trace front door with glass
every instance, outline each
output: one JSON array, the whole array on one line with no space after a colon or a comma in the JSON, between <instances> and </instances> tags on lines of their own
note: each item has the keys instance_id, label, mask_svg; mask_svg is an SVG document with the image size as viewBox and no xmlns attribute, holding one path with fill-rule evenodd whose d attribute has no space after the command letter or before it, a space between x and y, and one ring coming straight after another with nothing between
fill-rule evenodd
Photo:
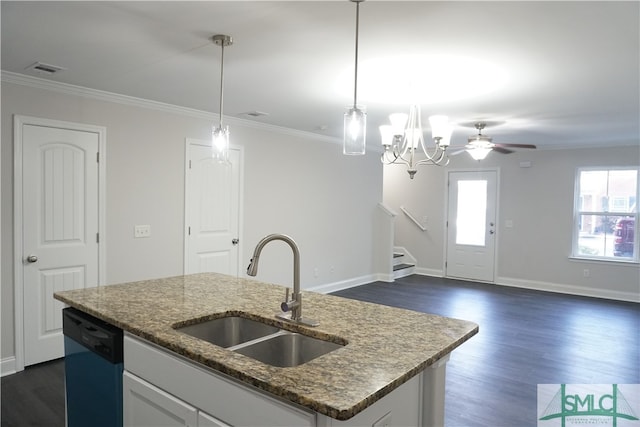
<instances>
[{"instance_id":1,"label":"front door with glass","mask_svg":"<svg viewBox=\"0 0 640 427\"><path fill-rule=\"evenodd\" d=\"M495 246L497 191L497 173L494 169L490 171L449 172L447 239L446 276L450 277L489 282L494 282Z\"/></svg>"}]
</instances>

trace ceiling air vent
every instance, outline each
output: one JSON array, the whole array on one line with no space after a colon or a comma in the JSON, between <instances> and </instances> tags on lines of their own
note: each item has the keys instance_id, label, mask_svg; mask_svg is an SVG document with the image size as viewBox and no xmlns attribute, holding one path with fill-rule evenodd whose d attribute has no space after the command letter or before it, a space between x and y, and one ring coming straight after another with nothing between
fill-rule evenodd
<instances>
[{"instance_id":1,"label":"ceiling air vent","mask_svg":"<svg viewBox=\"0 0 640 427\"><path fill-rule=\"evenodd\" d=\"M270 113L259 111L257 111L253 110L255 111L250 111L242 113L240 114L243 115L253 117L267 116Z\"/></svg>"},{"instance_id":2,"label":"ceiling air vent","mask_svg":"<svg viewBox=\"0 0 640 427\"><path fill-rule=\"evenodd\" d=\"M53 65L37 62L24 69L27 71L35 74L46 75L52 75L60 71L64 71L65 69L61 67Z\"/></svg>"}]
</instances>

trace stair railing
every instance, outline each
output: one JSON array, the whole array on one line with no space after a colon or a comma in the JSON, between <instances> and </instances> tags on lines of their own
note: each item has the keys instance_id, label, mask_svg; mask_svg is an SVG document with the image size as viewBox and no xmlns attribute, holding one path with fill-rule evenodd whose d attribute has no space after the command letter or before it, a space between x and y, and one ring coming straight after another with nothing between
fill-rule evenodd
<instances>
[{"instance_id":1,"label":"stair railing","mask_svg":"<svg viewBox=\"0 0 640 427\"><path fill-rule=\"evenodd\" d=\"M422 225L404 206L400 206L400 210L410 219L423 231L427 231L427 228Z\"/></svg>"}]
</instances>

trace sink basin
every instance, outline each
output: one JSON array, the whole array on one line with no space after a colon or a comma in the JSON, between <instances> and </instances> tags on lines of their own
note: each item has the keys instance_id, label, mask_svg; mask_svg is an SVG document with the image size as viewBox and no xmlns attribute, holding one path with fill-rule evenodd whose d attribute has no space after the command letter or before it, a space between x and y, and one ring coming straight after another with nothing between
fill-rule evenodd
<instances>
[{"instance_id":1,"label":"sink basin","mask_svg":"<svg viewBox=\"0 0 640 427\"><path fill-rule=\"evenodd\" d=\"M192 325L175 328L178 331L206 341L218 346L226 348L231 347L266 336L280 331L279 328L261 322L238 316L230 316L209 320Z\"/></svg>"},{"instance_id":2,"label":"sink basin","mask_svg":"<svg viewBox=\"0 0 640 427\"><path fill-rule=\"evenodd\" d=\"M235 349L236 352L255 359L270 365L280 367L294 367L308 362L316 358L342 347L342 345L331 342L318 339L292 332L282 331L281 333L272 337Z\"/></svg>"}]
</instances>

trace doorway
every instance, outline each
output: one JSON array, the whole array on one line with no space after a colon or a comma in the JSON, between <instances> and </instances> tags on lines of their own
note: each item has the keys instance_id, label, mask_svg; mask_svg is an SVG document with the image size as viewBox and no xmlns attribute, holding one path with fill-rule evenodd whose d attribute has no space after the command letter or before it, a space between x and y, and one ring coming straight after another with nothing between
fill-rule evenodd
<instances>
[{"instance_id":1,"label":"doorway","mask_svg":"<svg viewBox=\"0 0 640 427\"><path fill-rule=\"evenodd\" d=\"M237 277L239 273L240 231L242 181L242 148L232 146L229 151L229 164L220 163L212 157L211 141L187 139L186 144L185 211L185 251L184 268L185 274L205 272L216 272Z\"/></svg>"},{"instance_id":2,"label":"doorway","mask_svg":"<svg viewBox=\"0 0 640 427\"><path fill-rule=\"evenodd\" d=\"M482 171L450 171L448 177L447 249L445 268L447 277L487 282L493 282L495 278L495 249L497 197L497 170L484 170Z\"/></svg>"},{"instance_id":3,"label":"doorway","mask_svg":"<svg viewBox=\"0 0 640 427\"><path fill-rule=\"evenodd\" d=\"M103 248L105 208L104 177L105 161L104 154L106 129L101 127L22 116L14 116L14 226L15 316L16 370L20 372L26 366L62 357L64 353L62 330L62 303L53 299L53 292L94 287L104 282L104 252Z\"/></svg>"}]
</instances>

